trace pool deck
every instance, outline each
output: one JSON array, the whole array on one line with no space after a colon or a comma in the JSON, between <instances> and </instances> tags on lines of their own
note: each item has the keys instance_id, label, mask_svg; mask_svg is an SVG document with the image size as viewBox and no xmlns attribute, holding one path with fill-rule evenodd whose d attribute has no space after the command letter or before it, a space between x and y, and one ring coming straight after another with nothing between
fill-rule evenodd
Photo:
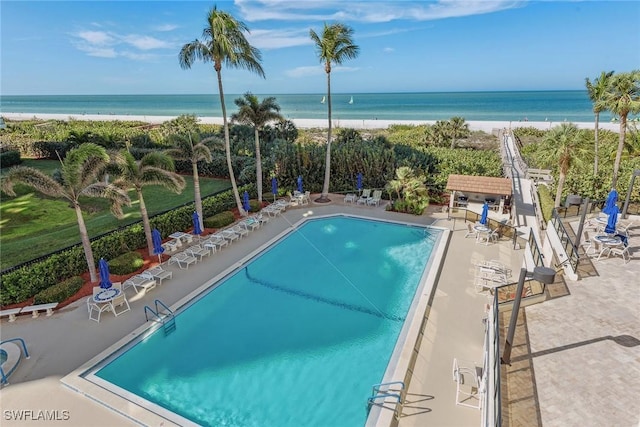
<instances>
[{"instance_id":1,"label":"pool deck","mask_svg":"<svg viewBox=\"0 0 640 427\"><path fill-rule=\"evenodd\" d=\"M116 318L110 313L104 313L99 324L89 320L84 299L54 312L53 316L34 319L21 315L13 324L2 318L1 329L2 339L20 337L26 341L31 358L23 361L10 378L10 385L0 392L3 414L2 426L50 425L36 418L41 410L58 411L57 416L69 418L53 424L69 426L120 426L136 424L88 398L65 387L59 380L84 364L145 323L143 307L157 298L171 306L202 285L289 228L305 216L342 213L422 224L434 224L453 230L431 307L425 333L421 343L399 426L477 426L480 422L480 410L455 405L455 384L450 373L453 358L481 362L484 327L482 320L488 299L473 289L473 263L485 259L498 259L511 266L516 276L522 262L523 250L514 251L507 240L487 246L465 238L464 222L442 219L442 213L418 217L386 212L384 206L374 207L342 203L342 196L334 195L330 204L313 204L291 209L248 236L186 270L173 266L174 278L158 286L147 295L128 293L132 311ZM640 410L640 345L620 345L612 337L625 336L640 339L639 294L640 257L637 250L640 240L632 243L636 250L630 263L623 265L619 257L597 262L598 276L567 284L571 295L523 309L527 322L517 331L514 358L528 359L535 368L533 401L540 404L538 422L522 424L514 412L509 425L586 425L585 420L594 419L593 425L638 425ZM518 354L520 336L528 341L524 357ZM521 388L510 386L509 393L527 388L526 383ZM22 412L23 421L15 420L20 410L32 412ZM15 411L7 418L6 410Z\"/></svg>"}]
</instances>

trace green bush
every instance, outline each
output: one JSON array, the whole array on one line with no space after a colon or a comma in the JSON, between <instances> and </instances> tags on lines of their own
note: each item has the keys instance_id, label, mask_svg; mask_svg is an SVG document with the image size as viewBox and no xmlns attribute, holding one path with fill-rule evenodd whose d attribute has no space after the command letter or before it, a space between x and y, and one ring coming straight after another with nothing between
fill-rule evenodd
<instances>
[{"instance_id":1,"label":"green bush","mask_svg":"<svg viewBox=\"0 0 640 427\"><path fill-rule=\"evenodd\" d=\"M48 303L61 302L74 295L82 288L84 281L81 276L75 276L68 279L47 288L37 293L34 299L34 304L44 304Z\"/></svg>"},{"instance_id":2,"label":"green bush","mask_svg":"<svg viewBox=\"0 0 640 427\"><path fill-rule=\"evenodd\" d=\"M254 213L258 212L262 209L262 205L261 204L258 200L253 200L253 199L249 201L250 208L250 212Z\"/></svg>"},{"instance_id":3,"label":"green bush","mask_svg":"<svg viewBox=\"0 0 640 427\"><path fill-rule=\"evenodd\" d=\"M551 195L550 191L547 186L543 185L538 185L538 193L540 204L541 210L545 224L552 218L552 213L554 206L554 199Z\"/></svg>"},{"instance_id":4,"label":"green bush","mask_svg":"<svg viewBox=\"0 0 640 427\"><path fill-rule=\"evenodd\" d=\"M111 274L118 275L124 275L132 273L142 267L144 263L142 256L137 252L133 251L121 255L109 261L109 269Z\"/></svg>"},{"instance_id":5,"label":"green bush","mask_svg":"<svg viewBox=\"0 0 640 427\"><path fill-rule=\"evenodd\" d=\"M21 164L21 159L19 151L10 150L6 151L0 152L0 168L4 168L13 166Z\"/></svg>"},{"instance_id":6,"label":"green bush","mask_svg":"<svg viewBox=\"0 0 640 427\"><path fill-rule=\"evenodd\" d=\"M225 211L209 217L205 218L203 222L206 229L207 228L221 228L231 224L235 221L234 213L230 211Z\"/></svg>"}]
</instances>

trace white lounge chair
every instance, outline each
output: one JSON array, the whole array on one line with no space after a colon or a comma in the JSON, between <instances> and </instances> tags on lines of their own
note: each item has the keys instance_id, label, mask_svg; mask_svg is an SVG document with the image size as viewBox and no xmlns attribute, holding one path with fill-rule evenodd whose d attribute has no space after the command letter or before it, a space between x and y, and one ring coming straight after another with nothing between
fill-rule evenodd
<instances>
[{"instance_id":1,"label":"white lounge chair","mask_svg":"<svg viewBox=\"0 0 640 427\"><path fill-rule=\"evenodd\" d=\"M172 279L172 271L165 270L159 265L147 270L141 273L141 275L150 278L158 280L158 284L162 285L162 280L167 279Z\"/></svg>"},{"instance_id":2,"label":"white lounge chair","mask_svg":"<svg viewBox=\"0 0 640 427\"><path fill-rule=\"evenodd\" d=\"M240 235L234 231L230 229L226 229L219 232L222 237L231 242L240 238Z\"/></svg>"},{"instance_id":3,"label":"white lounge chair","mask_svg":"<svg viewBox=\"0 0 640 427\"><path fill-rule=\"evenodd\" d=\"M185 251L193 256L199 258L197 259L202 260L205 255L207 256L211 255L211 251L209 248L201 246L200 244L196 244L186 249Z\"/></svg>"},{"instance_id":4,"label":"white lounge chair","mask_svg":"<svg viewBox=\"0 0 640 427\"><path fill-rule=\"evenodd\" d=\"M357 203L358 204L367 204L369 199L371 196L371 190L369 189L363 189L361 196L358 198Z\"/></svg>"},{"instance_id":5,"label":"white lounge chair","mask_svg":"<svg viewBox=\"0 0 640 427\"><path fill-rule=\"evenodd\" d=\"M248 231L253 231L260 227L260 222L254 217L249 217L239 223L242 226Z\"/></svg>"},{"instance_id":6,"label":"white lounge chair","mask_svg":"<svg viewBox=\"0 0 640 427\"><path fill-rule=\"evenodd\" d=\"M154 278L150 278L142 275L135 275L128 279L123 282L123 291L132 286L137 294L138 293L143 290L146 292L156 287L156 281Z\"/></svg>"},{"instance_id":7,"label":"white lounge chair","mask_svg":"<svg viewBox=\"0 0 640 427\"><path fill-rule=\"evenodd\" d=\"M240 235L240 239L241 238L248 235L249 234L249 230L243 226L239 224L238 224L234 226L229 229L234 232L239 235Z\"/></svg>"},{"instance_id":8,"label":"white lounge chair","mask_svg":"<svg viewBox=\"0 0 640 427\"><path fill-rule=\"evenodd\" d=\"M480 409L482 401L482 391L481 368L476 367L474 363L459 363L455 357L453 363L453 379L456 383L456 396L455 401L456 405L466 406L471 408Z\"/></svg>"},{"instance_id":9,"label":"white lounge chair","mask_svg":"<svg viewBox=\"0 0 640 427\"><path fill-rule=\"evenodd\" d=\"M374 206L378 206L381 200L382 192L381 190L374 190L373 192L373 196L368 199L367 200L367 205L371 206L376 205Z\"/></svg>"},{"instance_id":10,"label":"white lounge chair","mask_svg":"<svg viewBox=\"0 0 640 427\"><path fill-rule=\"evenodd\" d=\"M222 247L227 246L229 242L223 236L214 233L208 237L208 239L203 242L203 246L213 250L215 252L222 249Z\"/></svg>"},{"instance_id":11,"label":"white lounge chair","mask_svg":"<svg viewBox=\"0 0 640 427\"><path fill-rule=\"evenodd\" d=\"M169 259L168 264L177 263L179 267L183 269L187 269L190 265L196 263L197 259L192 255L185 252L181 252L174 255Z\"/></svg>"}]
</instances>

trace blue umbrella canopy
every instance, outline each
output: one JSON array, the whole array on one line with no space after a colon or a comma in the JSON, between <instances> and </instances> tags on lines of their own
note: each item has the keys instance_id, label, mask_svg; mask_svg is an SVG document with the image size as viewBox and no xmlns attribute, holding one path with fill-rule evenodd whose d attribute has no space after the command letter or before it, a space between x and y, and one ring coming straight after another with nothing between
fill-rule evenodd
<instances>
[{"instance_id":1,"label":"blue umbrella canopy","mask_svg":"<svg viewBox=\"0 0 640 427\"><path fill-rule=\"evenodd\" d=\"M192 220L194 228L193 234L200 235L202 234L202 230L200 226L199 216L197 212L195 210L192 216Z\"/></svg>"},{"instance_id":2,"label":"blue umbrella canopy","mask_svg":"<svg viewBox=\"0 0 640 427\"><path fill-rule=\"evenodd\" d=\"M244 191L243 198L243 209L247 212L249 212L250 211L249 196L248 192L246 191Z\"/></svg>"},{"instance_id":3,"label":"blue umbrella canopy","mask_svg":"<svg viewBox=\"0 0 640 427\"><path fill-rule=\"evenodd\" d=\"M487 220L489 207L487 202L486 202L483 204L481 217L480 219L480 223L485 225L487 224Z\"/></svg>"},{"instance_id":4,"label":"blue umbrella canopy","mask_svg":"<svg viewBox=\"0 0 640 427\"><path fill-rule=\"evenodd\" d=\"M357 190L359 191L363 188L362 181L363 177L362 173L358 173L357 176Z\"/></svg>"},{"instance_id":5,"label":"blue umbrella canopy","mask_svg":"<svg viewBox=\"0 0 640 427\"><path fill-rule=\"evenodd\" d=\"M99 262L100 284L100 288L107 289L112 286L110 279L109 267L107 261L102 257Z\"/></svg>"},{"instance_id":6,"label":"blue umbrella canopy","mask_svg":"<svg viewBox=\"0 0 640 427\"><path fill-rule=\"evenodd\" d=\"M303 187L303 182L302 177L300 174L297 179L297 189L300 193L304 192Z\"/></svg>"},{"instance_id":7,"label":"blue umbrella canopy","mask_svg":"<svg viewBox=\"0 0 640 427\"><path fill-rule=\"evenodd\" d=\"M605 213L610 215L611 211L616 204L618 199L618 194L616 190L612 189L609 193L603 209L604 214Z\"/></svg>"},{"instance_id":8,"label":"blue umbrella canopy","mask_svg":"<svg viewBox=\"0 0 640 427\"><path fill-rule=\"evenodd\" d=\"M278 183L276 178L274 176L271 181L271 191L274 196L274 201L278 193Z\"/></svg>"},{"instance_id":9,"label":"blue umbrella canopy","mask_svg":"<svg viewBox=\"0 0 640 427\"><path fill-rule=\"evenodd\" d=\"M158 230L154 228L152 231L153 253L158 255L162 254L165 250L162 246L162 238L160 233L159 230Z\"/></svg>"},{"instance_id":10,"label":"blue umbrella canopy","mask_svg":"<svg viewBox=\"0 0 640 427\"><path fill-rule=\"evenodd\" d=\"M608 234L612 234L616 232L616 227L617 219L619 211L617 205L613 205L613 206L610 210L608 219L607 224L604 231Z\"/></svg>"}]
</instances>

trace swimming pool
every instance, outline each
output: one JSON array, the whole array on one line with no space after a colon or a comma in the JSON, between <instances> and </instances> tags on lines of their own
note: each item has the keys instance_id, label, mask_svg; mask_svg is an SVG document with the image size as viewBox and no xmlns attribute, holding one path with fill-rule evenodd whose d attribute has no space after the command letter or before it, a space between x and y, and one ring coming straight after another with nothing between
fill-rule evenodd
<instances>
[{"instance_id":1,"label":"swimming pool","mask_svg":"<svg viewBox=\"0 0 640 427\"><path fill-rule=\"evenodd\" d=\"M176 331L165 336L161 329L139 341L130 343L124 350L108 357L84 376L102 386L115 387L118 393L134 401L147 400L155 410L177 414L184 419L167 417L180 424L191 422L204 425L253 426L363 426L366 420L365 404L373 385L382 381L413 300L439 238L440 231L392 223L340 216L309 220L219 282L209 291L176 312Z\"/></svg>"}]
</instances>

